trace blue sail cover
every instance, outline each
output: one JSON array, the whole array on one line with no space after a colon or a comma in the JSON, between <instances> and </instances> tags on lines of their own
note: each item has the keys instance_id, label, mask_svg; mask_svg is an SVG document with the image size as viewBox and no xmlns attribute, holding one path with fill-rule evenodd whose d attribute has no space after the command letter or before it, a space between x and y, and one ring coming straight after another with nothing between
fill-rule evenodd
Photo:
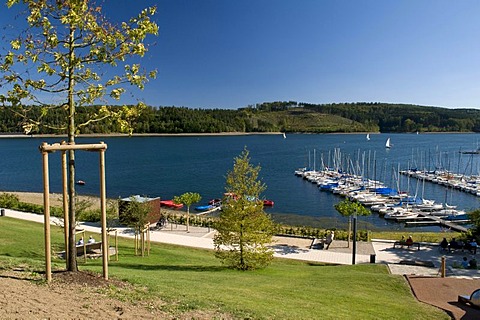
<instances>
[{"instance_id":1,"label":"blue sail cover","mask_svg":"<svg viewBox=\"0 0 480 320\"><path fill-rule=\"evenodd\" d=\"M374 189L374 192L378 194L385 195L396 195L398 194L397 190L391 188L385 187L381 187L383 188L378 188Z\"/></svg>"}]
</instances>

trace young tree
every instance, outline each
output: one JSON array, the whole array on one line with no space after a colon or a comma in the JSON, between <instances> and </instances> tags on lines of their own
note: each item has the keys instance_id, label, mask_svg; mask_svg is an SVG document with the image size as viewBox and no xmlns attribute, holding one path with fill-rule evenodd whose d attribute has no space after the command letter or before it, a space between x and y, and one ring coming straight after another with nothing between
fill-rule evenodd
<instances>
[{"instance_id":1,"label":"young tree","mask_svg":"<svg viewBox=\"0 0 480 320\"><path fill-rule=\"evenodd\" d=\"M125 209L125 212L122 214L126 217L123 222L128 226L134 228L136 232L142 229L147 222L147 217L151 209L148 203L144 202L138 201L136 197L132 196Z\"/></svg>"},{"instance_id":2,"label":"young tree","mask_svg":"<svg viewBox=\"0 0 480 320\"><path fill-rule=\"evenodd\" d=\"M159 26L150 18L157 12L154 7L143 10L135 17L117 26L108 22L102 14L100 6L96 6L93 0L6 0L8 8L17 5L26 10L27 31L18 32L18 37L10 42L11 49L1 56L0 71L3 75L0 84L4 91L0 96L2 106L11 110L21 117L25 133L33 133L41 126L52 127L41 119L54 107L65 111L64 124L53 128L68 135L68 143L73 145L79 128L95 121L118 121L120 128L131 133L133 121L145 106L141 102L136 106L129 107L125 106L115 111L103 105L96 113L91 114L87 122L79 124L75 122L77 108L89 106L108 97L119 100L126 91L124 86L131 85L142 89L149 77L155 77L156 71L148 72L142 69L135 59L142 57L148 49L144 43L147 34L157 34ZM67 266L69 271L77 271L75 237L75 153L72 149L68 154L69 232L69 254ZM37 111L40 107L41 117L34 119L30 114L31 110ZM26 108L27 103L35 106Z\"/></svg>"},{"instance_id":3,"label":"young tree","mask_svg":"<svg viewBox=\"0 0 480 320\"><path fill-rule=\"evenodd\" d=\"M139 201L135 196L131 196L123 214L125 218L124 218L123 222L134 229L135 235L135 254L137 253L138 245L137 239L141 239L143 244L143 239L142 235L144 226L148 223L147 216L151 210L151 206L147 202ZM143 250L142 253L143 256Z\"/></svg>"},{"instance_id":4,"label":"young tree","mask_svg":"<svg viewBox=\"0 0 480 320\"><path fill-rule=\"evenodd\" d=\"M343 201L338 203L334 206L337 211L343 216L348 216L349 218L348 237L348 246L350 246L350 242L351 226L352 218L355 214L359 216L366 216L371 214L371 212L360 203L357 201L352 201L347 198Z\"/></svg>"},{"instance_id":5,"label":"young tree","mask_svg":"<svg viewBox=\"0 0 480 320\"><path fill-rule=\"evenodd\" d=\"M251 270L267 266L273 258L273 252L267 245L271 243L274 230L273 222L263 209L263 203L260 199L260 194L267 188L258 178L260 167L253 167L250 163L249 153L246 148L240 156L235 158L233 169L227 174L226 183L226 195L222 202L222 209L218 222L214 225L218 232L214 238L215 254L226 266L241 270Z\"/></svg>"},{"instance_id":6,"label":"young tree","mask_svg":"<svg viewBox=\"0 0 480 320\"><path fill-rule=\"evenodd\" d=\"M190 206L194 203L198 203L201 199L201 198L200 194L191 192L186 192L188 193L185 193L180 196L175 196L173 199L174 203L178 204L182 204L186 206L187 210L186 231L189 232L189 224Z\"/></svg>"}]
</instances>

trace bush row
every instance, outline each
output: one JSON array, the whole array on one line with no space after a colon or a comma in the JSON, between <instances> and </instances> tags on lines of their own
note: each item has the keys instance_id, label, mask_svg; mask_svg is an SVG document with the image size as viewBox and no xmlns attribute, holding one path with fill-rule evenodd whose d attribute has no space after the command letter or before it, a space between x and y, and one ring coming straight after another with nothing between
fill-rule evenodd
<instances>
[{"instance_id":1,"label":"bush row","mask_svg":"<svg viewBox=\"0 0 480 320\"><path fill-rule=\"evenodd\" d=\"M335 230L335 239L340 240L348 240L348 231L333 229L328 230L319 228L288 226L277 224L275 228L275 234L278 236L286 236L308 238L325 238L330 230ZM193 215L190 216L190 226L210 227L214 228L216 218ZM179 213L169 213L164 215L169 223L184 225L186 224L186 215ZM370 237L370 231L362 230L357 232L357 241L368 241Z\"/></svg>"},{"instance_id":2,"label":"bush row","mask_svg":"<svg viewBox=\"0 0 480 320\"><path fill-rule=\"evenodd\" d=\"M39 205L27 203L19 201L19 197L13 194L3 193L0 196L0 207L15 210L34 213L39 214L44 214L44 209L43 205ZM59 217L63 217L63 209L56 207L51 207L50 212L51 216Z\"/></svg>"}]
</instances>

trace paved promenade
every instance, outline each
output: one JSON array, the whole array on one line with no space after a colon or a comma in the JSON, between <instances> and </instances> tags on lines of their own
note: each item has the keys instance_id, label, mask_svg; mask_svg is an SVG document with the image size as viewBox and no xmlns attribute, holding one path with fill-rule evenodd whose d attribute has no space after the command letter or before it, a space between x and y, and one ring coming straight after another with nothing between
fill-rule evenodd
<instances>
[{"instance_id":1,"label":"paved promenade","mask_svg":"<svg viewBox=\"0 0 480 320\"><path fill-rule=\"evenodd\" d=\"M439 275L442 256L446 257L447 271L447 276L452 276L474 278L480 278L480 270L451 269L454 262L459 263L464 255L470 258L466 253L441 253L437 245L422 244L420 250L412 249L393 248L393 242L388 241L374 240L372 242L376 263L387 264L392 274L397 274L435 276ZM172 224L158 231L151 231L150 238L152 242L166 243L190 247L209 249L214 250L213 242L214 230L210 229L190 226L188 234L185 226ZM323 263L342 264L347 265L352 263L352 254L347 252L339 252L335 250L327 250L309 249L308 246L288 245L273 245L275 257ZM5 216L43 223L44 217L40 215L21 212L13 210L5 209ZM101 230L98 224L80 223L78 227L90 232L100 234ZM355 260L357 264L370 263L372 256L368 254L356 254ZM120 237L134 238L131 228L117 228ZM433 268L418 266L423 262L431 262L435 264ZM51 224L59 224L58 218L51 217ZM403 261L409 263L417 263L417 265L399 264Z\"/></svg>"}]
</instances>

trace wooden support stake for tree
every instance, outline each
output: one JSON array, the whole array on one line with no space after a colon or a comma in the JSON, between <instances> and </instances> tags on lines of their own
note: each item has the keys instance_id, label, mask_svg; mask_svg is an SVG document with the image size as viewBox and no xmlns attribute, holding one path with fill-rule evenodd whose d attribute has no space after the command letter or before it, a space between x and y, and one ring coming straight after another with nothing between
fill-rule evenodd
<instances>
[{"instance_id":1,"label":"wooden support stake for tree","mask_svg":"<svg viewBox=\"0 0 480 320\"><path fill-rule=\"evenodd\" d=\"M137 255L138 241L138 228L136 228L135 231L135 235L134 239L135 243L134 248L135 246L135 256Z\"/></svg>"},{"instance_id":2,"label":"wooden support stake for tree","mask_svg":"<svg viewBox=\"0 0 480 320\"><path fill-rule=\"evenodd\" d=\"M149 257L150 249L150 229L151 228L147 227L147 254Z\"/></svg>"},{"instance_id":3,"label":"wooden support stake for tree","mask_svg":"<svg viewBox=\"0 0 480 320\"><path fill-rule=\"evenodd\" d=\"M63 196L63 200L64 222L64 232L65 254L65 258L67 271L69 268L69 245L68 247L69 239L69 232L68 228L69 224L69 219L68 198L67 185L68 181L67 168L67 158L66 151L62 151L62 174Z\"/></svg>"},{"instance_id":4,"label":"wooden support stake for tree","mask_svg":"<svg viewBox=\"0 0 480 320\"><path fill-rule=\"evenodd\" d=\"M101 149L99 155L100 187L101 213L102 243L102 247L103 275L104 279L108 281L108 261L109 251L107 239L107 235L106 228L107 224L106 215L106 192L105 169L105 149ZM105 144L102 141L101 144Z\"/></svg>"},{"instance_id":5,"label":"wooden support stake for tree","mask_svg":"<svg viewBox=\"0 0 480 320\"><path fill-rule=\"evenodd\" d=\"M140 240L141 238L141 256L144 257L145 247L145 235L144 237L145 233L143 228L141 231Z\"/></svg>"},{"instance_id":6,"label":"wooden support stake for tree","mask_svg":"<svg viewBox=\"0 0 480 320\"><path fill-rule=\"evenodd\" d=\"M118 245L117 234L117 230L115 230L115 245L116 261L120 260L118 258Z\"/></svg>"},{"instance_id":7,"label":"wooden support stake for tree","mask_svg":"<svg viewBox=\"0 0 480 320\"><path fill-rule=\"evenodd\" d=\"M443 279L446 275L446 258L447 257L443 256L441 258L441 276Z\"/></svg>"},{"instance_id":8,"label":"wooden support stake for tree","mask_svg":"<svg viewBox=\"0 0 480 320\"><path fill-rule=\"evenodd\" d=\"M49 185L48 156L48 152L42 152L43 160L43 179L44 193L43 197L44 207L44 225L45 247L45 255L46 275L46 279L49 284L52 280L51 267L51 251L50 228L50 214L49 191Z\"/></svg>"},{"instance_id":9,"label":"wooden support stake for tree","mask_svg":"<svg viewBox=\"0 0 480 320\"><path fill-rule=\"evenodd\" d=\"M108 281L108 259L104 256L108 253L108 249L105 253L106 237L106 205L105 166L104 153L108 146L103 141L99 144L91 144L77 145L74 143L57 143L49 145L45 142L39 148L42 154L43 166L44 204L45 253L46 269L46 276L47 282L51 282L51 251L50 228L50 208L49 197L50 193L49 186L48 157L49 152L62 151L62 165L64 201L64 214L68 216L63 220L65 229L69 228L68 210L66 207L66 201L74 201L71 199L67 199L66 193L66 158L63 153L66 151L76 150L95 151L100 151L100 191L102 218L102 243L103 271L104 278ZM70 253L68 249L68 244L71 240L68 235L64 238L69 241L65 245L66 260L68 260ZM86 250L84 255L86 258Z\"/></svg>"},{"instance_id":10,"label":"wooden support stake for tree","mask_svg":"<svg viewBox=\"0 0 480 320\"><path fill-rule=\"evenodd\" d=\"M79 229L78 232L75 233L75 235L80 234L84 234L82 235L83 243L84 260L84 264L85 263L87 262L86 257L86 234L84 229Z\"/></svg>"}]
</instances>

